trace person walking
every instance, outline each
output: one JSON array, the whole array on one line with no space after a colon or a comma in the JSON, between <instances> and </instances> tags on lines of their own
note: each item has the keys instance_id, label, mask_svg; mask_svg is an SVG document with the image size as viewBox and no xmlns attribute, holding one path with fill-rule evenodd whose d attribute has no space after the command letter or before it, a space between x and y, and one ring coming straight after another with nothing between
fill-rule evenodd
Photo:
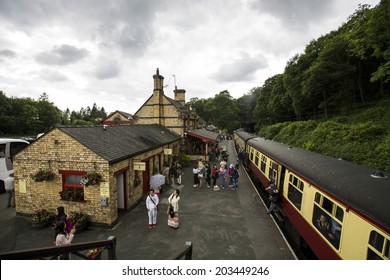
<instances>
[{"instance_id":1,"label":"person walking","mask_svg":"<svg viewBox=\"0 0 390 280\"><path fill-rule=\"evenodd\" d=\"M180 199L180 191L177 189L169 196L168 200L169 204L167 212L168 216L168 226L173 227L171 228L177 229L179 226L179 213L178 215L179 209L179 205L178 203ZM171 215L171 207L173 210L173 218Z\"/></svg>"},{"instance_id":2,"label":"person walking","mask_svg":"<svg viewBox=\"0 0 390 280\"><path fill-rule=\"evenodd\" d=\"M206 163L205 166L205 179L207 184L207 188L210 188L211 184L211 169L209 163Z\"/></svg>"},{"instance_id":3,"label":"person walking","mask_svg":"<svg viewBox=\"0 0 390 280\"><path fill-rule=\"evenodd\" d=\"M232 182L232 190L237 190L238 188L238 179L240 174L239 173L239 166L237 163L233 169L231 178Z\"/></svg>"},{"instance_id":4,"label":"person walking","mask_svg":"<svg viewBox=\"0 0 390 280\"><path fill-rule=\"evenodd\" d=\"M65 213L64 207L62 206L58 206L56 210L57 210L57 214L55 218L56 223L60 221L63 221L66 225L65 230L68 234L72 230L73 226L71 222L67 219L67 215Z\"/></svg>"},{"instance_id":5,"label":"person walking","mask_svg":"<svg viewBox=\"0 0 390 280\"><path fill-rule=\"evenodd\" d=\"M171 186L174 187L176 186L176 163L174 162L173 161L169 170L169 173L171 181Z\"/></svg>"},{"instance_id":6,"label":"person walking","mask_svg":"<svg viewBox=\"0 0 390 280\"><path fill-rule=\"evenodd\" d=\"M151 188L150 193L146 199L146 207L148 210L149 228L153 228L156 227L157 217L157 215L159 200L158 196L155 194L153 188L152 190Z\"/></svg>"},{"instance_id":7,"label":"person walking","mask_svg":"<svg viewBox=\"0 0 390 280\"><path fill-rule=\"evenodd\" d=\"M14 173L10 173L9 175L4 181L5 190L6 190L8 198L7 203L7 208L11 207L15 207L15 199L14 180Z\"/></svg>"},{"instance_id":8,"label":"person walking","mask_svg":"<svg viewBox=\"0 0 390 280\"><path fill-rule=\"evenodd\" d=\"M225 165L221 165L219 170L219 174L221 179L221 183L222 189L226 189L227 188L227 184L226 179L227 181L227 171L225 167Z\"/></svg>"},{"instance_id":9,"label":"person walking","mask_svg":"<svg viewBox=\"0 0 390 280\"><path fill-rule=\"evenodd\" d=\"M182 177L183 173L182 170L182 166L179 161L178 163L177 161L176 168L176 175L177 183L179 187L182 186Z\"/></svg>"},{"instance_id":10,"label":"person walking","mask_svg":"<svg viewBox=\"0 0 390 280\"><path fill-rule=\"evenodd\" d=\"M193 169L193 187L198 187L200 182L199 180L198 173L199 172L198 165L196 164L194 164Z\"/></svg>"},{"instance_id":11,"label":"person walking","mask_svg":"<svg viewBox=\"0 0 390 280\"><path fill-rule=\"evenodd\" d=\"M71 244L72 240L73 240L76 229L72 228L68 234L66 231L66 224L63 220L59 220L56 224L55 228L56 232L55 242L55 246L59 246ZM60 255L59 254L58 259L65 260L70 260L70 256L69 253L64 253Z\"/></svg>"},{"instance_id":12,"label":"person walking","mask_svg":"<svg viewBox=\"0 0 390 280\"><path fill-rule=\"evenodd\" d=\"M213 180L213 190L218 191L219 189L218 185L217 184L217 180L219 176L219 174L218 169L216 164L214 164L211 170L211 176Z\"/></svg>"}]
</instances>

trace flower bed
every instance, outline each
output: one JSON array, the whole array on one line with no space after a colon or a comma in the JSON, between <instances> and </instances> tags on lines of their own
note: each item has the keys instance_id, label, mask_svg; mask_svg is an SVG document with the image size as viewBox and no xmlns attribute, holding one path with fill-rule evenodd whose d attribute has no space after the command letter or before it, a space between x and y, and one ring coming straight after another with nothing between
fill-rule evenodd
<instances>
[{"instance_id":1,"label":"flower bed","mask_svg":"<svg viewBox=\"0 0 390 280\"><path fill-rule=\"evenodd\" d=\"M88 216L85 214L80 212L74 211L72 211L67 218L69 218L68 219L76 229L76 232L79 232L84 230L88 227L89 223Z\"/></svg>"},{"instance_id":2,"label":"flower bed","mask_svg":"<svg viewBox=\"0 0 390 280\"><path fill-rule=\"evenodd\" d=\"M51 223L55 218L55 214L46 210L47 209L42 209L33 213L28 219L29 223L30 222L33 229L39 229L45 227Z\"/></svg>"}]
</instances>

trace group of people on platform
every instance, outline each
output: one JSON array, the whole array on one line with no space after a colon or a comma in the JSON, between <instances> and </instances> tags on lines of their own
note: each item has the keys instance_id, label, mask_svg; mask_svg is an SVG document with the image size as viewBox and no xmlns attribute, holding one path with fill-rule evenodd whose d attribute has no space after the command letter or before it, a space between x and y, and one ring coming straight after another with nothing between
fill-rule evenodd
<instances>
[{"instance_id":1,"label":"group of people on platform","mask_svg":"<svg viewBox=\"0 0 390 280\"><path fill-rule=\"evenodd\" d=\"M205 187L209 188L212 186L214 191L218 191L222 189L227 189L228 185L233 190L238 190L238 179L240 175L239 169L239 165L237 163L236 165L230 164L227 169L227 162L222 159L220 163L218 168L216 163L211 167L209 163L204 163L201 158L193 167L193 187L197 187L201 188ZM219 178L220 186L217 184Z\"/></svg>"}]
</instances>

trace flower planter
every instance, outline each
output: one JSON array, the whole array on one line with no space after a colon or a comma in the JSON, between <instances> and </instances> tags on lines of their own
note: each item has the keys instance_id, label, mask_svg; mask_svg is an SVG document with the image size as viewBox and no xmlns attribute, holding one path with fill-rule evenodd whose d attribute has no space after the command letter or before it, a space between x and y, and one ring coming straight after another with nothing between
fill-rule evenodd
<instances>
[{"instance_id":1,"label":"flower planter","mask_svg":"<svg viewBox=\"0 0 390 280\"><path fill-rule=\"evenodd\" d=\"M76 226L76 232L80 232L84 231L88 228L89 224L87 220L86 222L82 223L78 226Z\"/></svg>"}]
</instances>

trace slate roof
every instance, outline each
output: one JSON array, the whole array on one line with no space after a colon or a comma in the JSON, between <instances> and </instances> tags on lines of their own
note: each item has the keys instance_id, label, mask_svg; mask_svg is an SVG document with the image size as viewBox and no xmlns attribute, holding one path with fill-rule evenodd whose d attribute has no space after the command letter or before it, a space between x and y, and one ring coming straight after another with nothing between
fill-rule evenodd
<instances>
[{"instance_id":1,"label":"slate roof","mask_svg":"<svg viewBox=\"0 0 390 280\"><path fill-rule=\"evenodd\" d=\"M218 133L211 131L208 130L204 128L200 128L202 129L191 130L193 131L187 131L187 134L201 139L205 141L216 142L217 142Z\"/></svg>"},{"instance_id":2,"label":"slate roof","mask_svg":"<svg viewBox=\"0 0 390 280\"><path fill-rule=\"evenodd\" d=\"M113 126L105 125L81 126L57 126L57 129L65 133L111 163L114 163L144 152L176 141L182 139L179 135L163 126L155 124L137 124L133 125L117 125Z\"/></svg>"}]
</instances>

